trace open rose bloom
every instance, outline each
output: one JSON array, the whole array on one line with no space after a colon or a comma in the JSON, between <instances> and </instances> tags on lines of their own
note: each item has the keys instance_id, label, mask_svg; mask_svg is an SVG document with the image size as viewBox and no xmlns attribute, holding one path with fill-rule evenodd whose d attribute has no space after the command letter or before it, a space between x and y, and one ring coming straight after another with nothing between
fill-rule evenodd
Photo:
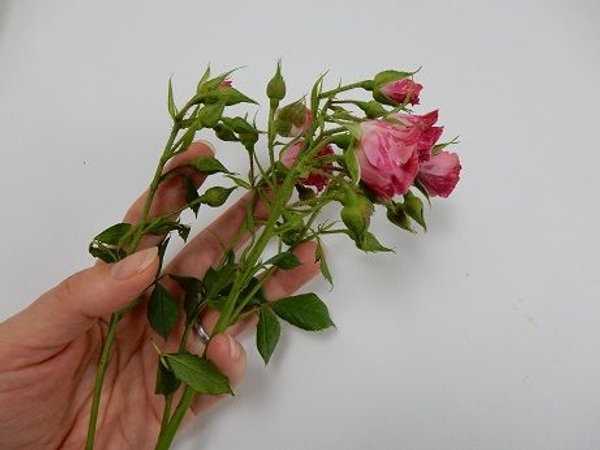
<instances>
[{"instance_id":1,"label":"open rose bloom","mask_svg":"<svg viewBox=\"0 0 600 450\"><path fill-rule=\"evenodd\" d=\"M360 123L360 134L356 154L361 170L361 179L369 189L382 199L390 199L397 195L404 195L417 179L421 182L430 196L448 197L458 183L461 166L457 155L443 151L437 154L433 152L434 147L443 131L443 127L433 126L437 121L438 114L437 110L421 116L405 114L399 114L394 117L399 123L393 123L382 120L367 121Z\"/></svg>"}]
</instances>

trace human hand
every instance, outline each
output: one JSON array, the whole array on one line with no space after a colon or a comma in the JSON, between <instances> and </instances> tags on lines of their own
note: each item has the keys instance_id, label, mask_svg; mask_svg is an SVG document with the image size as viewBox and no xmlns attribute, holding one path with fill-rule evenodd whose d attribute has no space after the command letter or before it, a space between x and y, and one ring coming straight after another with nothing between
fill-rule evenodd
<instances>
[{"instance_id":1,"label":"human hand","mask_svg":"<svg viewBox=\"0 0 600 450\"><path fill-rule=\"evenodd\" d=\"M147 238L136 252L118 263L108 264L101 262L70 277L40 297L24 310L0 324L0 449L82 449L85 443L96 370L110 315L144 293L153 280L159 266L156 243ZM146 304L142 302L123 318L118 328L111 361L106 373L100 408L95 448L116 450L153 448L159 430L164 398L154 394L157 354L150 344L151 339L161 340L149 327L146 315ZM244 220L247 200L243 198L187 244L166 268L165 272L202 278L204 272L222 256L223 245L232 239ZM215 336L208 345L207 356L229 379L232 385L238 385L245 373L246 353L234 336L241 330L237 325L225 334ZM306 243L294 250L302 264L293 270L276 273L264 286L269 299L288 296L317 274L313 245ZM161 184L153 205L152 215L165 214L184 204L185 194L177 177ZM208 146L198 142L173 160L168 170L198 156L213 154ZM197 396L188 419L211 407L220 397ZM133 224L140 216L145 198L143 194L132 206L123 220ZM164 345L164 351L175 351L184 329L180 325ZM202 320L208 331L215 325L218 314L207 310ZM198 354L203 349L194 336L188 343L189 350ZM198 186L204 181L200 174L188 172ZM167 286L175 296L181 296L175 283ZM258 207L254 214L264 214Z\"/></svg>"}]
</instances>

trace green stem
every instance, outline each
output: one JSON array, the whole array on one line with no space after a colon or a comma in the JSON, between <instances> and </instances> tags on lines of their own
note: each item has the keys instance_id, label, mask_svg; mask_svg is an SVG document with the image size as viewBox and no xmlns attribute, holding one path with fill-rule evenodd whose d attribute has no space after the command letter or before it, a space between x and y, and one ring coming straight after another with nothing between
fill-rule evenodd
<instances>
[{"instance_id":1,"label":"green stem","mask_svg":"<svg viewBox=\"0 0 600 450\"><path fill-rule=\"evenodd\" d=\"M237 275L229 296L211 336L223 333L232 322L235 307L243 286L247 283L249 276L252 272L260 256L268 244L273 235L273 228L292 194L295 178L291 175L287 176L278 192L277 200L270 210L269 218L266 223L261 234L252 247L244 262L246 269ZM155 450L168 450L180 425L197 393L187 385L183 394L168 424L161 432Z\"/></svg>"},{"instance_id":2,"label":"green stem","mask_svg":"<svg viewBox=\"0 0 600 450\"><path fill-rule=\"evenodd\" d=\"M96 432L99 409L104 379L115 337L118 324L126 311L130 310L133 304L137 304L138 299L136 298L121 310L111 315L106 337L104 342L101 356L97 371L88 426L88 430L85 450L92 450L94 446L94 441ZM160 183L163 170L166 163L172 155L172 146L179 130L179 126L174 124L169 138L164 149L149 189L141 217L136 227L136 234L133 236L128 253L131 254L135 252L143 236L143 231L147 222L153 200L157 189Z\"/></svg>"},{"instance_id":3,"label":"green stem","mask_svg":"<svg viewBox=\"0 0 600 450\"><path fill-rule=\"evenodd\" d=\"M322 92L319 96L319 98L327 98L332 97L342 92L354 89L359 88L370 90L372 90L373 86L372 80L365 80L358 82L336 88L328 91Z\"/></svg>"},{"instance_id":4,"label":"green stem","mask_svg":"<svg viewBox=\"0 0 600 450\"><path fill-rule=\"evenodd\" d=\"M163 430L155 447L155 450L168 450L170 447L174 439L179 426L196 395L195 391L186 385L183 395L168 424Z\"/></svg>"},{"instance_id":5,"label":"green stem","mask_svg":"<svg viewBox=\"0 0 600 450\"><path fill-rule=\"evenodd\" d=\"M171 133L163 151L162 155L157 166L153 179L150 185L140 220L137 225L138 230L132 241L130 253L135 252L143 236L143 230L147 222L154 197L160 183L164 167L172 155L172 147L179 130L179 126L175 124L172 128Z\"/></svg>"},{"instance_id":6,"label":"green stem","mask_svg":"<svg viewBox=\"0 0 600 450\"><path fill-rule=\"evenodd\" d=\"M110 356L110 355L116 332L117 326L122 316L120 313L114 313L111 317L105 341L96 375L90 417L88 425L88 430L85 449L89 450L93 449L96 430L101 396L104 379Z\"/></svg>"}]
</instances>

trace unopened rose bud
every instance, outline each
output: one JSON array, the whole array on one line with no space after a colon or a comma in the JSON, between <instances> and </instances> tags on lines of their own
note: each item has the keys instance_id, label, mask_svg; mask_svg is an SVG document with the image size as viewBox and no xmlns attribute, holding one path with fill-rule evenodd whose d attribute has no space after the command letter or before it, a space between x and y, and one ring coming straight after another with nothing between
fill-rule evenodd
<instances>
[{"instance_id":1,"label":"unopened rose bud","mask_svg":"<svg viewBox=\"0 0 600 450\"><path fill-rule=\"evenodd\" d=\"M413 104L419 104L419 94L423 86L408 78L412 74L405 72L401 72L389 70L389 71L380 72L375 78L374 83L373 98L379 102L387 104L394 105L405 103Z\"/></svg>"},{"instance_id":2,"label":"unopened rose bud","mask_svg":"<svg viewBox=\"0 0 600 450\"><path fill-rule=\"evenodd\" d=\"M276 73L267 85L266 92L269 99L274 100L278 102L284 98L286 94L286 87L285 82L281 73L281 66L278 62Z\"/></svg>"},{"instance_id":3,"label":"unopened rose bud","mask_svg":"<svg viewBox=\"0 0 600 450\"><path fill-rule=\"evenodd\" d=\"M226 202L228 198L235 188L224 188L219 186L215 186L208 189L206 191L200 198L202 203L212 207L217 207L221 206Z\"/></svg>"},{"instance_id":4,"label":"unopened rose bud","mask_svg":"<svg viewBox=\"0 0 600 450\"><path fill-rule=\"evenodd\" d=\"M205 106L199 110L197 117L205 128L212 128L216 126L221 118L223 114L225 106L225 102L221 102L217 103L211 104Z\"/></svg>"},{"instance_id":5,"label":"unopened rose bud","mask_svg":"<svg viewBox=\"0 0 600 450\"><path fill-rule=\"evenodd\" d=\"M278 110L275 120L276 129L278 134L284 137L296 137L304 134L312 122L313 118L311 110L306 107L302 101L297 101Z\"/></svg>"},{"instance_id":6,"label":"unopened rose bud","mask_svg":"<svg viewBox=\"0 0 600 450\"><path fill-rule=\"evenodd\" d=\"M370 218L374 210L373 204L365 197L356 193L355 191L347 190L343 203L344 205L341 211L341 217L343 222L347 227L355 241L360 242L364 239L370 224Z\"/></svg>"}]
</instances>

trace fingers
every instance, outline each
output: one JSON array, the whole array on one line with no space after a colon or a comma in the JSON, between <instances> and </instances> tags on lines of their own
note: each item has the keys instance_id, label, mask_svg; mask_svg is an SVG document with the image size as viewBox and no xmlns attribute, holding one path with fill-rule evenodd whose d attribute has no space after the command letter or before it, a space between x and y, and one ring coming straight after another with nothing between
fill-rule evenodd
<instances>
[{"instance_id":1,"label":"fingers","mask_svg":"<svg viewBox=\"0 0 600 450\"><path fill-rule=\"evenodd\" d=\"M212 265L218 263L228 245L233 241L246 220L247 209L252 201L252 193L247 193L224 213L214 221L188 243L169 265L166 270L168 273L181 274L202 278L206 270ZM265 204L259 200L254 208L253 215L255 220L265 220L268 214ZM236 243L237 249L250 237L250 231L245 231Z\"/></svg>"},{"instance_id":2,"label":"fingers","mask_svg":"<svg viewBox=\"0 0 600 450\"><path fill-rule=\"evenodd\" d=\"M183 181L186 176L190 179L195 188L199 188L204 181L206 177L191 167L185 167L188 162L202 156L214 156L214 151L207 142L198 141L191 144L187 151L172 158L167 165L162 173L167 173L177 168L181 168L176 172L172 172L173 176L161 182L154 197L150 210L149 217L154 217L167 214L185 205L186 201L186 188ZM133 224L139 221L142 215L147 197L147 190L136 200L124 216L124 222ZM145 248L156 245L160 241L160 237L149 237L144 238L139 248Z\"/></svg>"},{"instance_id":3,"label":"fingers","mask_svg":"<svg viewBox=\"0 0 600 450\"><path fill-rule=\"evenodd\" d=\"M97 264L93 267L77 273L43 295L27 308L4 323L0 330L0 345L10 341L22 348L54 352L85 332L99 319L122 308L143 293L152 281L158 269L157 247L153 247L133 254L115 264ZM44 358L37 352L36 357Z\"/></svg>"},{"instance_id":4,"label":"fingers","mask_svg":"<svg viewBox=\"0 0 600 450\"><path fill-rule=\"evenodd\" d=\"M240 384L244 376L246 369L246 353L242 345L235 339L229 335L225 334L220 334L213 337L207 349L207 357L222 373L228 377L231 386L233 390ZM224 397L222 396L199 396L191 406L192 412L196 415L208 409Z\"/></svg>"},{"instance_id":5,"label":"fingers","mask_svg":"<svg viewBox=\"0 0 600 450\"><path fill-rule=\"evenodd\" d=\"M305 242L296 247L293 252L301 263L299 266L291 270L279 270L265 283L264 288L266 298L272 301L292 295L296 291L311 280L320 273L320 267L316 259L316 252L317 244L314 242Z\"/></svg>"},{"instance_id":6,"label":"fingers","mask_svg":"<svg viewBox=\"0 0 600 450\"><path fill-rule=\"evenodd\" d=\"M278 269L270 279L265 283L263 287L266 298L271 301L277 300L291 295L315 277L320 273L320 267L315 258L316 243L312 242L305 242L296 247L293 252L297 257L300 262L300 265L290 270L284 270ZM206 331L209 333L214 329L219 317L219 312L211 309L206 312L202 318L202 323ZM252 317L246 321L236 324L228 329L229 334L236 336L256 324L256 318Z\"/></svg>"}]
</instances>

